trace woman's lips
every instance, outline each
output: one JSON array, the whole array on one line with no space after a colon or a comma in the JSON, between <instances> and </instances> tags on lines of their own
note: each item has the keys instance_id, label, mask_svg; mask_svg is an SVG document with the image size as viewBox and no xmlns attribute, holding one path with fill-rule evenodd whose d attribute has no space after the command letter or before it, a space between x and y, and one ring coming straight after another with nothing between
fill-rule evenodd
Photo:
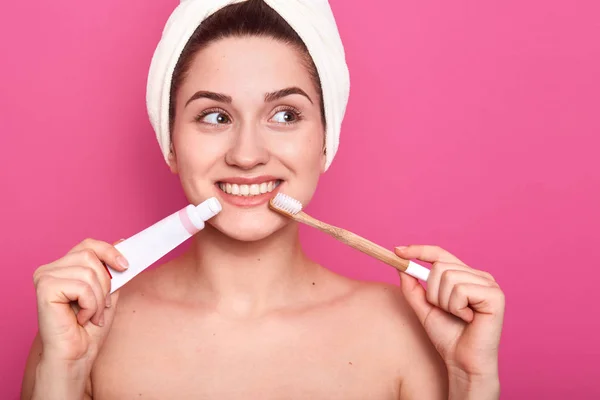
<instances>
[{"instance_id":1,"label":"woman's lips","mask_svg":"<svg viewBox=\"0 0 600 400\"><path fill-rule=\"evenodd\" d=\"M264 179L251 179L240 178L224 181L216 182L217 189L220 197L226 202L238 207L255 207L266 203L277 194L283 182L277 179L266 180ZM234 181L240 183L233 183Z\"/></svg>"}]
</instances>

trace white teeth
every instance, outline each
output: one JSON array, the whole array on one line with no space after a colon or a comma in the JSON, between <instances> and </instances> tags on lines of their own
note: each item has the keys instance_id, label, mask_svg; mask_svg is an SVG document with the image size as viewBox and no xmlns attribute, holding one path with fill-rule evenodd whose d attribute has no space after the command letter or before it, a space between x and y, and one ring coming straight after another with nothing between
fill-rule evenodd
<instances>
[{"instance_id":1,"label":"white teeth","mask_svg":"<svg viewBox=\"0 0 600 400\"><path fill-rule=\"evenodd\" d=\"M219 188L226 193L238 196L254 196L271 192L278 187L281 181L276 181L263 182L259 184L246 185L244 184L241 185L221 182L217 184Z\"/></svg>"}]
</instances>

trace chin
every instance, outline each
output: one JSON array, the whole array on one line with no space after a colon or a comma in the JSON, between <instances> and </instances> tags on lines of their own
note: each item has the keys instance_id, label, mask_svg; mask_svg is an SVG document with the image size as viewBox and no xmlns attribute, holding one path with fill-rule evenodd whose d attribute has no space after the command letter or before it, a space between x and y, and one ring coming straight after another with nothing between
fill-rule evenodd
<instances>
[{"instance_id":1,"label":"chin","mask_svg":"<svg viewBox=\"0 0 600 400\"><path fill-rule=\"evenodd\" d=\"M232 239L244 242L250 242L259 241L267 238L281 229L291 222L285 218L265 209L265 212L251 213L228 213L221 212L221 214L209 221L210 225L220 232L224 235Z\"/></svg>"}]
</instances>

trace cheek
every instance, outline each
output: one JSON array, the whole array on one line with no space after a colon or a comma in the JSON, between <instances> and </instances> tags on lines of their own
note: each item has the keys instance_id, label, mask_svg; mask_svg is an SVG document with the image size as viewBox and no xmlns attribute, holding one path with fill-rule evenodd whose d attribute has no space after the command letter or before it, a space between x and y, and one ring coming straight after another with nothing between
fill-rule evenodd
<instances>
[{"instance_id":1,"label":"cheek","mask_svg":"<svg viewBox=\"0 0 600 400\"><path fill-rule=\"evenodd\" d=\"M314 141L309 145L305 151L298 152L295 156L295 160L298 167L298 174L304 179L311 180L319 176L321 172L321 154L322 156L321 146L316 144L318 142Z\"/></svg>"},{"instance_id":2,"label":"cheek","mask_svg":"<svg viewBox=\"0 0 600 400\"><path fill-rule=\"evenodd\" d=\"M185 131L180 130L175 133L174 149L176 155L177 171L183 191L191 201L199 201L209 196L213 196L213 182L210 180L211 174L216 164L223 159L224 144L216 138L200 134L192 129Z\"/></svg>"},{"instance_id":3,"label":"cheek","mask_svg":"<svg viewBox=\"0 0 600 400\"><path fill-rule=\"evenodd\" d=\"M283 163L291 170L292 174L290 185L286 190L288 194L306 205L310 202L315 192L322 169L323 146L321 136L317 134L313 131L298 140L290 141L280 148L280 156Z\"/></svg>"},{"instance_id":4,"label":"cheek","mask_svg":"<svg viewBox=\"0 0 600 400\"><path fill-rule=\"evenodd\" d=\"M202 174L220 158L222 158L226 147L222 137L216 135L211 137L194 131L191 126L186 130L177 132L175 144L175 148L179 170L181 175L193 175Z\"/></svg>"},{"instance_id":5,"label":"cheek","mask_svg":"<svg viewBox=\"0 0 600 400\"><path fill-rule=\"evenodd\" d=\"M292 140L283 141L279 147L279 152L283 160L297 173L303 175L320 173L320 163L322 159L323 151L323 142L322 135L317 134L314 130L298 136Z\"/></svg>"}]
</instances>

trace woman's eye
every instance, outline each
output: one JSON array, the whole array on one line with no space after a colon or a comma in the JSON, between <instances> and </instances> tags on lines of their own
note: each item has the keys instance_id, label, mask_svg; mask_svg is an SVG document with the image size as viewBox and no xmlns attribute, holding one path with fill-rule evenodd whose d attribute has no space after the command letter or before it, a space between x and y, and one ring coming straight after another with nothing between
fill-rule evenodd
<instances>
[{"instance_id":1,"label":"woman's eye","mask_svg":"<svg viewBox=\"0 0 600 400\"><path fill-rule=\"evenodd\" d=\"M287 110L286 111L282 111L278 112L274 115L273 120L278 123L290 123L295 122L298 118L298 116L293 111Z\"/></svg>"},{"instance_id":2,"label":"woman's eye","mask_svg":"<svg viewBox=\"0 0 600 400\"><path fill-rule=\"evenodd\" d=\"M226 124L230 122L230 121L229 117L225 114L220 112L213 112L211 113L206 115L202 117L201 121L205 123L212 124Z\"/></svg>"}]
</instances>

